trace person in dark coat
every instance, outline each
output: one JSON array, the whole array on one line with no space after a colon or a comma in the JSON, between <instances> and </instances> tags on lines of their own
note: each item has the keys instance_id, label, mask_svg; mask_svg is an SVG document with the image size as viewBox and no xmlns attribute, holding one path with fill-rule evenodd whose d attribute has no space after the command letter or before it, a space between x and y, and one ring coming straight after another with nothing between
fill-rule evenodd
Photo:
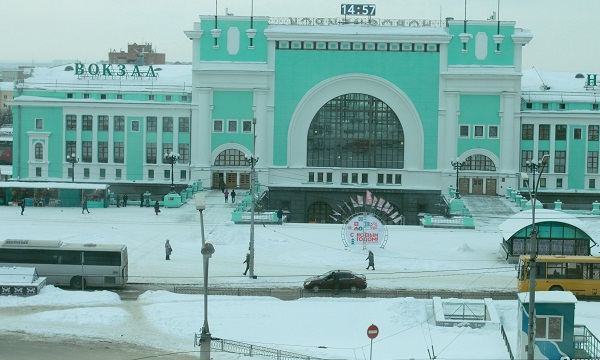
<instances>
[{"instance_id":1,"label":"person in dark coat","mask_svg":"<svg viewBox=\"0 0 600 360\"><path fill-rule=\"evenodd\" d=\"M226 204L228 201L229 192L226 188L223 193L224 194L225 202Z\"/></svg>"},{"instance_id":2,"label":"person in dark coat","mask_svg":"<svg viewBox=\"0 0 600 360\"><path fill-rule=\"evenodd\" d=\"M88 207L88 202L87 198L83 200L82 207L82 213L83 215L86 210L88 214L89 212L90 214Z\"/></svg>"},{"instance_id":3,"label":"person in dark coat","mask_svg":"<svg viewBox=\"0 0 600 360\"><path fill-rule=\"evenodd\" d=\"M373 252L369 250L368 257L364 260L368 260L368 265L366 269L368 270L371 266L373 271L374 269L375 271L374 267L374 256Z\"/></svg>"},{"instance_id":4,"label":"person in dark coat","mask_svg":"<svg viewBox=\"0 0 600 360\"><path fill-rule=\"evenodd\" d=\"M244 262L242 262L246 264L246 268L243 274L244 275L246 275L249 269L250 265L250 255L249 251L246 255L246 258Z\"/></svg>"},{"instance_id":5,"label":"person in dark coat","mask_svg":"<svg viewBox=\"0 0 600 360\"><path fill-rule=\"evenodd\" d=\"M118 209L120 206L120 197L117 193L116 197L116 201Z\"/></svg>"},{"instance_id":6,"label":"person in dark coat","mask_svg":"<svg viewBox=\"0 0 600 360\"><path fill-rule=\"evenodd\" d=\"M21 215L25 214L24 213L25 207L25 199L21 199L18 204L21 208Z\"/></svg>"},{"instance_id":7,"label":"person in dark coat","mask_svg":"<svg viewBox=\"0 0 600 360\"><path fill-rule=\"evenodd\" d=\"M165 250L166 260L170 260L170 256L172 252L172 248L170 244L168 239L167 238L165 245Z\"/></svg>"},{"instance_id":8,"label":"person in dark coat","mask_svg":"<svg viewBox=\"0 0 600 360\"><path fill-rule=\"evenodd\" d=\"M123 199L123 207L126 207L127 206L128 196L127 194L124 194Z\"/></svg>"},{"instance_id":9,"label":"person in dark coat","mask_svg":"<svg viewBox=\"0 0 600 360\"><path fill-rule=\"evenodd\" d=\"M144 200L143 196L143 192L141 195L140 193L140 207L143 207Z\"/></svg>"},{"instance_id":10,"label":"person in dark coat","mask_svg":"<svg viewBox=\"0 0 600 360\"><path fill-rule=\"evenodd\" d=\"M283 219L283 211L284 210L280 209L277 212L278 222L281 226Z\"/></svg>"},{"instance_id":11,"label":"person in dark coat","mask_svg":"<svg viewBox=\"0 0 600 360\"><path fill-rule=\"evenodd\" d=\"M232 190L230 196L231 194L232 203L235 203L235 200L236 194L234 189Z\"/></svg>"},{"instance_id":12,"label":"person in dark coat","mask_svg":"<svg viewBox=\"0 0 600 360\"><path fill-rule=\"evenodd\" d=\"M159 203L157 200L154 205L155 214L157 215L159 215L157 214L161 212Z\"/></svg>"}]
</instances>

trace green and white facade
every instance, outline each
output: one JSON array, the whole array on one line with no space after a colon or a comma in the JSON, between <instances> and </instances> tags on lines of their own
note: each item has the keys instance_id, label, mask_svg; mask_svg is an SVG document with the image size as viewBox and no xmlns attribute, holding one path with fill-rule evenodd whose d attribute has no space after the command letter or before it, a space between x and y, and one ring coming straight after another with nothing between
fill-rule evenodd
<instances>
[{"instance_id":1,"label":"green and white facade","mask_svg":"<svg viewBox=\"0 0 600 360\"><path fill-rule=\"evenodd\" d=\"M192 41L193 65L162 65L153 67L126 68L126 77L103 74L103 65L83 65L84 75L64 68L36 69L33 77L18 85L13 103L15 147L13 177L25 181L70 181L72 166L65 158L72 150L81 161L75 165L75 181L108 182L113 191L135 193L153 188L153 193L169 191L171 165L161 159L170 149L183 155L174 169L176 187L184 187L191 181L202 180L205 187L218 187L222 179L229 188L249 188L250 168L244 155L253 154L260 156L256 169L262 192L268 190L269 208L289 210L291 221L330 221L330 215L352 196L368 191L387 201L411 223L416 223L418 212L439 213L440 196L457 182L451 159L467 161L459 175L459 191L464 194L505 195L508 188L519 188L523 151L567 151L567 165L561 176L550 171L545 186L566 190L587 190L597 172L598 141L569 142L537 141L522 138L523 124L533 124L533 138L540 124L567 124L569 131L592 124L600 118L586 95L558 111L537 109L544 101L531 91L523 94L521 61L523 48L532 38L532 34L507 21L449 21L436 27L429 22L378 21L378 25L338 24L328 19L289 19L203 16L186 35ZM596 151L596 173L586 173L587 152ZM560 176L563 187L553 186Z\"/></svg>"}]
</instances>

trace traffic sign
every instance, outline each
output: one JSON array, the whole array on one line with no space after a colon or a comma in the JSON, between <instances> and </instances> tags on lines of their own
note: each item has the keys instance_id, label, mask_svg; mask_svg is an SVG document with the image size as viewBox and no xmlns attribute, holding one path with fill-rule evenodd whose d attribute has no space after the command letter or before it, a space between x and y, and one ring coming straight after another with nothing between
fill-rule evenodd
<instances>
[{"instance_id":1,"label":"traffic sign","mask_svg":"<svg viewBox=\"0 0 600 360\"><path fill-rule=\"evenodd\" d=\"M372 324L372 325L368 327L367 332L367 336L371 339L373 339L377 337L379 332L378 328L376 325Z\"/></svg>"}]
</instances>

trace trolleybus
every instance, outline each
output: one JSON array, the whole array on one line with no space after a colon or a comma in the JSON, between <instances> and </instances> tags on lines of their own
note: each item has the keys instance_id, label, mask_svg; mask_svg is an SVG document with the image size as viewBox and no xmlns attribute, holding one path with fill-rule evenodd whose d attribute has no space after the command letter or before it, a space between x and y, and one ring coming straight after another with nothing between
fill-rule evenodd
<instances>
[{"instance_id":1,"label":"trolleybus","mask_svg":"<svg viewBox=\"0 0 600 360\"><path fill-rule=\"evenodd\" d=\"M569 291L576 295L583 295L596 296L600 295L600 256L539 255L536 259L535 264L536 268L535 291ZM521 255L517 268L518 272L518 292L529 292L529 267L530 255Z\"/></svg>"},{"instance_id":2,"label":"trolleybus","mask_svg":"<svg viewBox=\"0 0 600 360\"><path fill-rule=\"evenodd\" d=\"M86 286L95 287L120 287L126 284L128 279L128 258L126 245L88 243L84 244L47 240L30 240L10 239L0 243L0 266L35 267L39 276L47 277L47 283L62 286L70 286L74 288L82 288Z\"/></svg>"}]
</instances>

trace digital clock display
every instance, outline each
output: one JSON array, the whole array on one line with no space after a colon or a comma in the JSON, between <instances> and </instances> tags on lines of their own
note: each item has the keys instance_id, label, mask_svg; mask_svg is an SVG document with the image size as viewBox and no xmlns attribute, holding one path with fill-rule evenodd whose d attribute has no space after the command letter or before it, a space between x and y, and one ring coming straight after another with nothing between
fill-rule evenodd
<instances>
[{"instance_id":1,"label":"digital clock display","mask_svg":"<svg viewBox=\"0 0 600 360\"><path fill-rule=\"evenodd\" d=\"M362 15L373 16L375 15L376 5L374 4L341 4L341 15Z\"/></svg>"}]
</instances>

